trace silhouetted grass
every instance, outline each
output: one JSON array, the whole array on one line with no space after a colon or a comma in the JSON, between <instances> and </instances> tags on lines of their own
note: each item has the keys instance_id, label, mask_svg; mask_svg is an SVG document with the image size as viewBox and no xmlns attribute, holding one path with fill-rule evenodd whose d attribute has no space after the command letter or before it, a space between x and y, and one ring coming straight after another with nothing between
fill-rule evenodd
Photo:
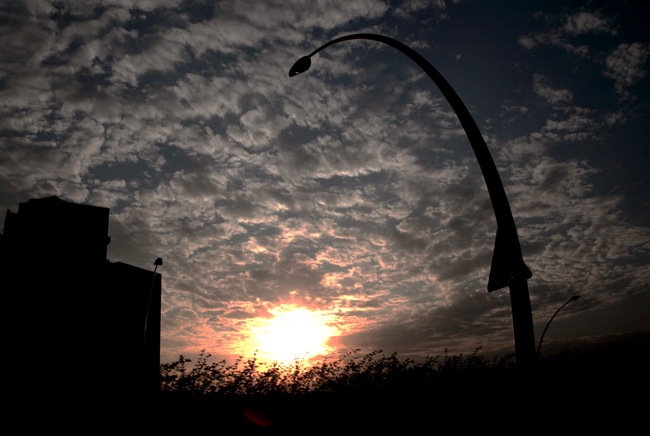
<instances>
[{"instance_id":1,"label":"silhouetted grass","mask_svg":"<svg viewBox=\"0 0 650 436\"><path fill-rule=\"evenodd\" d=\"M210 353L201 352L195 366L191 369L186 365L192 361L182 356L175 362L161 365L161 391L166 392L201 394L233 394L240 395L263 394L297 394L320 393L351 394L387 394L410 393L451 384L484 382L511 373L513 365L512 354L491 361L478 354L479 347L471 355L450 356L445 349L444 356L426 357L422 363L409 359L399 360L396 353L386 356L380 350L361 356L358 349L349 352L341 358L333 360L328 359L309 365L299 359L288 365L275 362L268 365L260 364L256 356L245 361L241 358L229 366L225 360L209 363Z\"/></svg>"},{"instance_id":2,"label":"silhouetted grass","mask_svg":"<svg viewBox=\"0 0 650 436\"><path fill-rule=\"evenodd\" d=\"M636 401L630 392L646 392L648 385L643 353L648 344L648 334L644 334L644 340L625 347L609 347L596 350L568 351L542 359L533 371L523 373L516 370L512 354L490 360L478 354L479 349L468 355L448 355L429 357L419 362L376 351L363 355L356 349L337 359L327 359L310 365L299 359L286 366L277 362L262 366L256 357L229 365L225 361L209 362L210 355L202 351L194 367L190 360L180 356L178 361L161 365L161 394L151 401L147 422L158 422L160 431L165 434L187 430L188 426L201 431L226 430L248 434L271 431L280 434L297 430L328 429L342 434L379 432L384 433L391 429L401 432L419 431L425 426L433 426L440 431L483 431L487 428L502 428L524 422L550 431L561 427L574 431L602 429L604 418L610 417L619 426L645 416L642 402Z\"/></svg>"}]
</instances>

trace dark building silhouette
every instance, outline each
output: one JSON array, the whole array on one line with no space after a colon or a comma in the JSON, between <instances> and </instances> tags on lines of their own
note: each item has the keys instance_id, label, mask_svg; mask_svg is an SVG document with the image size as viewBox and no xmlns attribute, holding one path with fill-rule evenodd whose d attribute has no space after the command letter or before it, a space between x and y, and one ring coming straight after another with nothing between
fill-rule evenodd
<instances>
[{"instance_id":1,"label":"dark building silhouette","mask_svg":"<svg viewBox=\"0 0 650 436\"><path fill-rule=\"evenodd\" d=\"M160 358L161 274L119 262L113 263L107 260L109 209L67 202L55 196L21 203L17 213L7 212L3 235L0 235L0 282L4 304L5 333L8 337L4 355L13 360L15 380L9 380L18 395L32 395L40 393L77 392L84 398L100 396L105 399L143 394L157 390ZM143 334L150 288L151 292L146 341Z\"/></svg>"}]
</instances>

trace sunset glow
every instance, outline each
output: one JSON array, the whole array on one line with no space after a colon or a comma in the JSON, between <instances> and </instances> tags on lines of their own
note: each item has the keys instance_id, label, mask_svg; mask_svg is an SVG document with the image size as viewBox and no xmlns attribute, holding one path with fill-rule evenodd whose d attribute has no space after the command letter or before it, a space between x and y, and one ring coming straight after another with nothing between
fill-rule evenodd
<instances>
[{"instance_id":1,"label":"sunset glow","mask_svg":"<svg viewBox=\"0 0 650 436\"><path fill-rule=\"evenodd\" d=\"M329 349L325 342L332 334L336 333L336 329L326 324L326 315L308 310L304 308L280 308L275 311L276 315L273 319L265 321L261 326L255 328L254 333L259 346L259 356L264 359L288 363L296 357L304 357L308 355L316 355L328 353Z\"/></svg>"}]
</instances>

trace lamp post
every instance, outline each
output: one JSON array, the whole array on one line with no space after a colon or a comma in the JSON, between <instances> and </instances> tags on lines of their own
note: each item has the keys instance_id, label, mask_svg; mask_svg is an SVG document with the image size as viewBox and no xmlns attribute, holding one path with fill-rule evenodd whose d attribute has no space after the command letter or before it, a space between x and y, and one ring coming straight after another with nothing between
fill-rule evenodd
<instances>
[{"instance_id":1,"label":"lamp post","mask_svg":"<svg viewBox=\"0 0 650 436\"><path fill-rule=\"evenodd\" d=\"M155 282L156 272L158 266L163 264L162 258L157 258L154 263L155 266L150 287L150 291L148 296L146 309L144 329L143 344L146 344L147 325L152 293L153 287Z\"/></svg>"},{"instance_id":2,"label":"lamp post","mask_svg":"<svg viewBox=\"0 0 650 436\"><path fill-rule=\"evenodd\" d=\"M560 307L550 319L547 324L543 332L538 345L537 352L538 357L539 357L544 336L551 322L559 312L561 310L568 304L573 301L577 300L577 299L581 296L578 295L571 297L565 304Z\"/></svg>"},{"instance_id":3,"label":"lamp post","mask_svg":"<svg viewBox=\"0 0 650 436\"><path fill-rule=\"evenodd\" d=\"M311 66L311 57L322 50L334 44L349 40L362 39L377 41L389 45L406 55L426 72L443 94L456 114L466 134L475 154L487 186L497 223L496 239L487 289L491 292L509 286L513 320L513 331L516 360L518 367L529 368L536 360L532 315L527 280L533 275L524 262L514 220L505 191L496 167L485 142L475 122L459 97L442 75L423 57L406 45L389 37L373 34L354 34L335 39L323 45L307 56L302 57L294 64L289 72L289 78L304 72Z\"/></svg>"}]
</instances>

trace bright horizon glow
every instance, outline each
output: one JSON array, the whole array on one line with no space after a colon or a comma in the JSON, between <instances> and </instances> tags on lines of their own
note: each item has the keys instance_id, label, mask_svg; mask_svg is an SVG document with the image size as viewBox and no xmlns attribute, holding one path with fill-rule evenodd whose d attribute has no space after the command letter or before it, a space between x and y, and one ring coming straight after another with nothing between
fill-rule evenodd
<instances>
[{"instance_id":1,"label":"bright horizon glow","mask_svg":"<svg viewBox=\"0 0 650 436\"><path fill-rule=\"evenodd\" d=\"M325 343L328 338L336 333L336 329L327 325L324 313L312 312L307 309L293 306L276 308L272 312L275 316L270 320L263 320L262 325L255 327L253 332L259 345L259 357L265 360L277 361L281 363L289 363L297 357L304 357L309 354L313 356L327 353L332 350Z\"/></svg>"}]
</instances>

